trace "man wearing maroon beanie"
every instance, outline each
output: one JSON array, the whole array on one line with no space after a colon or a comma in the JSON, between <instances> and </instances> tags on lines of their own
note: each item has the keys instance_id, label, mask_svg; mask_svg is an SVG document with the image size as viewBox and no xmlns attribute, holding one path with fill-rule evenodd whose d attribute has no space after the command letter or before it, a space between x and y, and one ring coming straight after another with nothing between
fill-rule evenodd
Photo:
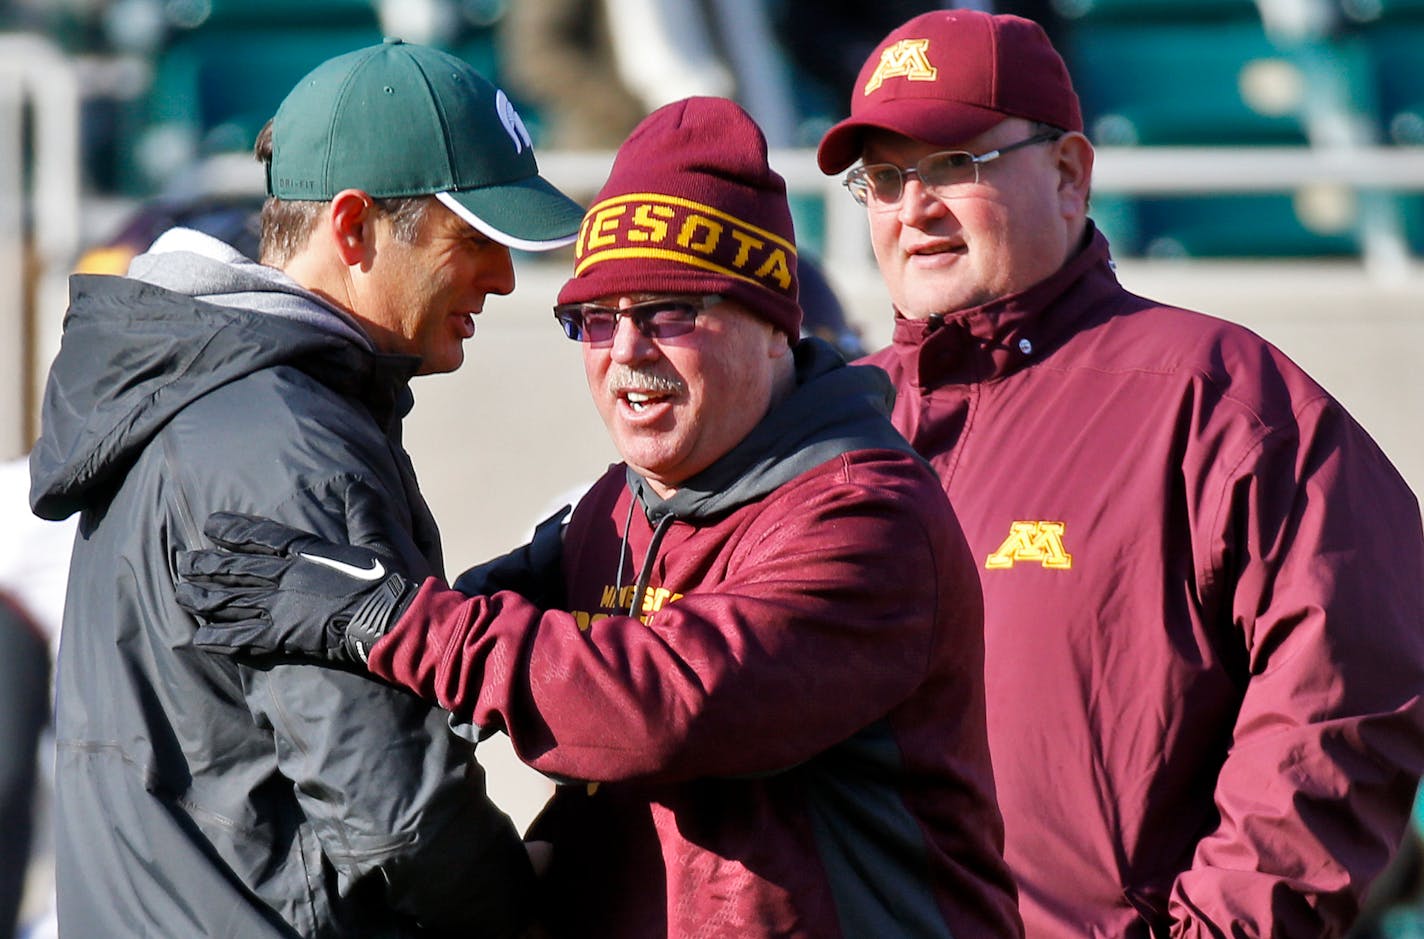
<instances>
[{"instance_id":1,"label":"man wearing maroon beanie","mask_svg":"<svg viewBox=\"0 0 1424 939\"><path fill-rule=\"evenodd\" d=\"M849 366L821 339L799 341L795 243L783 180L768 167L763 136L742 109L724 99L692 98L656 110L627 139L576 240L576 266L554 312L569 337L581 342L590 391L622 458L582 498L561 538L557 521L543 526L532 545L459 582L467 592L402 578L379 548L338 545L264 519L215 514L206 531L223 550L182 554L180 600L206 622L195 642L225 653L306 653L355 664L443 706L484 733L505 730L523 761L563 782L528 836L553 845L545 882L547 926L558 937L1016 937L1022 932L1005 863L984 728L980 597L974 566L938 480L889 424L890 389L881 370Z\"/></svg>"},{"instance_id":2,"label":"man wearing maroon beanie","mask_svg":"<svg viewBox=\"0 0 1424 939\"><path fill-rule=\"evenodd\" d=\"M1404 833L1424 756L1424 546L1417 500L1374 443L1333 398L1274 347L1236 325L1132 295L1118 283L1106 240L1087 216L1093 157L1068 71L1040 28L1024 18L938 10L891 31L868 58L851 93L850 116L827 132L818 153L822 170L838 174L865 209L873 248L895 310L893 344L867 360L886 369L899 391L893 421L937 470L971 544L984 589L988 731L1000 807L1029 937L1341 936Z\"/></svg>"}]
</instances>

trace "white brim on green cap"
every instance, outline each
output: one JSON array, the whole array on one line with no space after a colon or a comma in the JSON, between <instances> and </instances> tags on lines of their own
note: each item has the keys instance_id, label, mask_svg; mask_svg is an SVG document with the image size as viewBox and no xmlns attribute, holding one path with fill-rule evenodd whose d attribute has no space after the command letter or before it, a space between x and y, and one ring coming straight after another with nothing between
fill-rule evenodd
<instances>
[{"instance_id":1,"label":"white brim on green cap","mask_svg":"<svg viewBox=\"0 0 1424 939\"><path fill-rule=\"evenodd\" d=\"M538 175L513 182L460 191L443 191L435 194L439 201L477 230L505 247L534 252L553 250L572 244L576 238L585 212L579 205Z\"/></svg>"}]
</instances>

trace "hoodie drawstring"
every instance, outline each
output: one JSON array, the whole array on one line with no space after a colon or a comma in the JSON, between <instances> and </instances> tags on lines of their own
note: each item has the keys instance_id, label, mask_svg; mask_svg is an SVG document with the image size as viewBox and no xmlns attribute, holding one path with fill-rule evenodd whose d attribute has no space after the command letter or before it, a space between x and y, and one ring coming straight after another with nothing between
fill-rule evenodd
<instances>
[{"instance_id":1,"label":"hoodie drawstring","mask_svg":"<svg viewBox=\"0 0 1424 939\"><path fill-rule=\"evenodd\" d=\"M638 502L636 496L630 500L628 513L625 519L623 537L616 574L613 583L618 586L622 584L626 560L629 553L629 539L632 519L634 510Z\"/></svg>"},{"instance_id":2,"label":"hoodie drawstring","mask_svg":"<svg viewBox=\"0 0 1424 939\"><path fill-rule=\"evenodd\" d=\"M629 617L637 616L636 611L646 590L661 541L668 529L675 520L675 516L669 514L663 516L658 522L654 530L635 588L628 612ZM619 581L621 584L621 558L620 561L620 577Z\"/></svg>"}]
</instances>

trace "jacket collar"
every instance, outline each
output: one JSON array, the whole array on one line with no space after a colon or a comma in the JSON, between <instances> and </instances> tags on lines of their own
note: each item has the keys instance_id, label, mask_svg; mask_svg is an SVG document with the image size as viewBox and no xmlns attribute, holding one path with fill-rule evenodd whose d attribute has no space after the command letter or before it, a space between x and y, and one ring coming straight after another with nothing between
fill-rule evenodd
<instances>
[{"instance_id":1,"label":"jacket collar","mask_svg":"<svg viewBox=\"0 0 1424 939\"><path fill-rule=\"evenodd\" d=\"M1090 222L1081 250L1055 273L1026 290L975 307L922 319L910 319L896 314L891 348L919 389L944 385L993 381L1013 373L1041 359L1079 329L1079 321L1094 308L1092 299L1118 287L1106 238Z\"/></svg>"}]
</instances>

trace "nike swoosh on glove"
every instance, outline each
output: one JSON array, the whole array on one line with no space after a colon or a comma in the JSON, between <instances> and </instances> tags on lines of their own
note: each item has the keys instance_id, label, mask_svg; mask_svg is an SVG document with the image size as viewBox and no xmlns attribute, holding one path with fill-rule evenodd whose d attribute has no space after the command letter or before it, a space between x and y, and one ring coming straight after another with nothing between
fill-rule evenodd
<instances>
[{"instance_id":1,"label":"nike swoosh on glove","mask_svg":"<svg viewBox=\"0 0 1424 939\"><path fill-rule=\"evenodd\" d=\"M372 645L398 620L417 592L419 586L389 567L387 557L370 548L327 541L315 535L266 518L232 513L213 513L203 529L217 548L178 552L176 601L200 620L193 645L221 654L312 656L329 661L365 665Z\"/></svg>"}]
</instances>

